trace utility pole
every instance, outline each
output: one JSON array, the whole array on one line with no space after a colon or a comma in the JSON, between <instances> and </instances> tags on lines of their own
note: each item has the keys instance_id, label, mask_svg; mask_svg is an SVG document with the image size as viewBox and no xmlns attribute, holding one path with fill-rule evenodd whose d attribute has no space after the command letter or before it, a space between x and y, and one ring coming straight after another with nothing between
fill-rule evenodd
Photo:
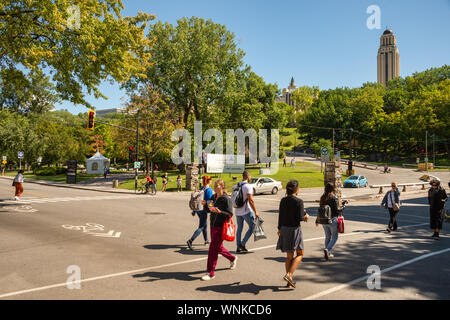
<instances>
[{"instance_id":1,"label":"utility pole","mask_svg":"<svg viewBox=\"0 0 450 320\"><path fill-rule=\"evenodd\" d=\"M333 127L333 135L332 146L333 158L334 160L335 151L334 153L335 147L334 149L335 141L335 130Z\"/></svg>"},{"instance_id":2,"label":"utility pole","mask_svg":"<svg viewBox=\"0 0 450 320\"><path fill-rule=\"evenodd\" d=\"M435 134L433 134L433 166L436 166L435 155Z\"/></svg>"},{"instance_id":3,"label":"utility pole","mask_svg":"<svg viewBox=\"0 0 450 320\"><path fill-rule=\"evenodd\" d=\"M353 130L353 128L350 128L350 159L348 165L348 171L349 171L348 175L351 175L352 173L353 164L352 159L353 159L352 154L353 153L352 146Z\"/></svg>"},{"instance_id":4,"label":"utility pole","mask_svg":"<svg viewBox=\"0 0 450 320\"><path fill-rule=\"evenodd\" d=\"M426 155L426 162L425 160L426 168L427 173L428 171L428 150L427 146L428 148L427 139L428 135L428 131L426 131L426 149L425 147Z\"/></svg>"}]
</instances>

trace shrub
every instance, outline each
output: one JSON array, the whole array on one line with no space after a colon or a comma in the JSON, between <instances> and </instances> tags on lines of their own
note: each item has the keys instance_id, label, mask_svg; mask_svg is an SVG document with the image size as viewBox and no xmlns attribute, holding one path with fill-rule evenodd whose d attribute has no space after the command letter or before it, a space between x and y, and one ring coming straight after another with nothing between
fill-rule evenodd
<instances>
[{"instance_id":1,"label":"shrub","mask_svg":"<svg viewBox=\"0 0 450 320\"><path fill-rule=\"evenodd\" d=\"M55 175L64 174L67 172L67 168L63 167L43 167L41 168L36 168L34 172L36 175L41 176L51 176Z\"/></svg>"}]
</instances>

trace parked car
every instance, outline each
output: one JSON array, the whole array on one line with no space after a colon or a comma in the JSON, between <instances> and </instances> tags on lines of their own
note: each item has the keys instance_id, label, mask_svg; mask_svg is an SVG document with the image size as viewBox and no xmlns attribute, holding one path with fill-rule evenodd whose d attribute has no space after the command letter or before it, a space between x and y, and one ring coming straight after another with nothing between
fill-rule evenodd
<instances>
[{"instance_id":1,"label":"parked car","mask_svg":"<svg viewBox=\"0 0 450 320\"><path fill-rule=\"evenodd\" d=\"M352 175L344 181L344 188L357 187L355 188L363 187L367 187L368 185L368 181L366 177L361 175Z\"/></svg>"},{"instance_id":2,"label":"parked car","mask_svg":"<svg viewBox=\"0 0 450 320\"><path fill-rule=\"evenodd\" d=\"M250 180L249 184L253 187L254 191L254 194L267 193L269 192L273 194L277 194L278 191L282 190L282 183L271 178L263 177L255 177Z\"/></svg>"}]
</instances>

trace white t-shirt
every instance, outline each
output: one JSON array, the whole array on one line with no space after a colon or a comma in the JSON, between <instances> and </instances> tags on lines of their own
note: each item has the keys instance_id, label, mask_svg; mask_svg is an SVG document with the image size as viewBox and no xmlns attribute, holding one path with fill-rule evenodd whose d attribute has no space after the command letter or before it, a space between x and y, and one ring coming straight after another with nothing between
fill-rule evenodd
<instances>
[{"instance_id":1,"label":"white t-shirt","mask_svg":"<svg viewBox=\"0 0 450 320\"><path fill-rule=\"evenodd\" d=\"M253 212L247 200L248 198L248 194L253 194L253 188L249 183L245 183L242 187L243 197L245 204L240 208L235 208L235 215L238 216L243 216L251 212Z\"/></svg>"},{"instance_id":2,"label":"white t-shirt","mask_svg":"<svg viewBox=\"0 0 450 320\"><path fill-rule=\"evenodd\" d=\"M24 179L22 174L17 174L14 179L13 182L22 183L24 182Z\"/></svg>"}]
</instances>

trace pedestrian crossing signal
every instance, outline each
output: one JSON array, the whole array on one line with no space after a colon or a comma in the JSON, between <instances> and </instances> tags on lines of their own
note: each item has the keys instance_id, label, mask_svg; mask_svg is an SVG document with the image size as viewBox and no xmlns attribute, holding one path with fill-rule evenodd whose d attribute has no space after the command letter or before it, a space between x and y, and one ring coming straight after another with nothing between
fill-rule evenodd
<instances>
[{"instance_id":1,"label":"pedestrian crossing signal","mask_svg":"<svg viewBox=\"0 0 450 320\"><path fill-rule=\"evenodd\" d=\"M90 110L88 113L88 118L87 129L92 130L94 130L94 125L95 111Z\"/></svg>"}]
</instances>

